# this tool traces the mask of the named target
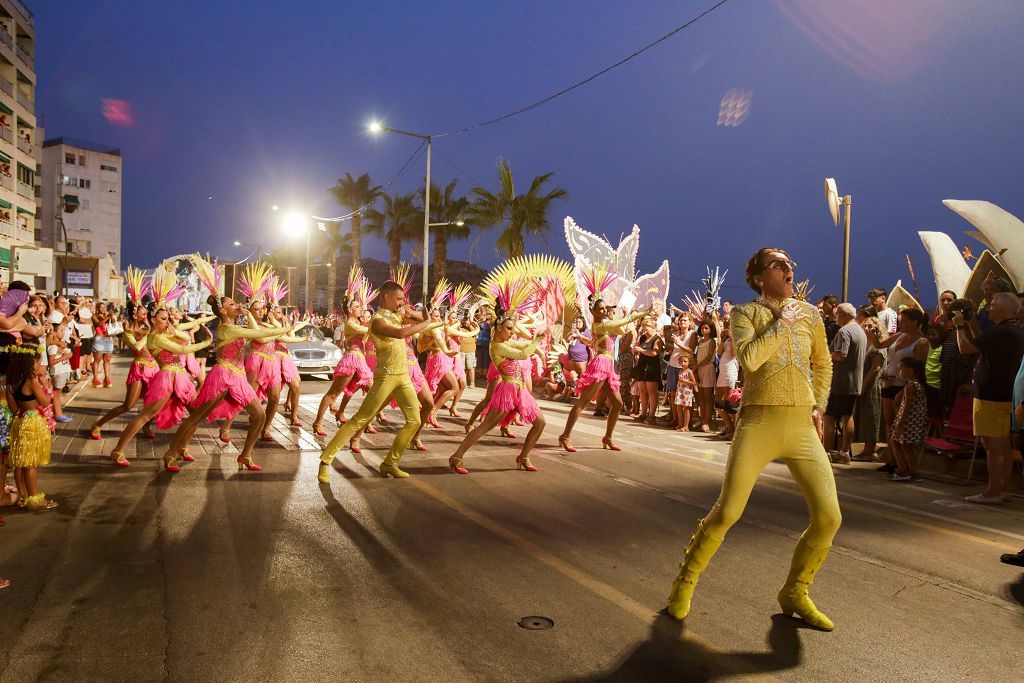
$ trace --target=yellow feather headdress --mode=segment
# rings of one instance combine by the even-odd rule
[[[269,285],[273,270],[268,263],[262,261],[246,265],[236,283],[239,292],[252,304],[262,300],[266,289]]]

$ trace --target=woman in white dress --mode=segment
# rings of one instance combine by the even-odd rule
[[[736,357],[730,331],[727,325],[722,331],[721,338],[718,375],[715,392],[716,403],[725,400],[738,383],[739,375],[739,363]],[[733,415],[718,407],[718,413],[724,425],[719,437],[726,438],[731,436],[735,427]]]

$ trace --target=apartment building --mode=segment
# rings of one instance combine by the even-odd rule
[[[39,237],[40,246],[52,248],[57,265],[57,288],[72,287],[83,289],[94,288],[97,294],[105,287],[101,283],[113,274],[118,278],[121,267],[121,221],[122,157],[119,149],[68,137],[59,137],[44,141],[42,155],[42,228]],[[90,278],[86,271],[92,271],[93,286],[84,284]]]
[[[40,231],[39,214],[39,198],[40,144],[44,133],[37,127],[35,104],[36,85],[35,54],[36,38],[33,15],[21,0],[0,0],[0,280],[22,279],[39,289],[49,288],[53,270],[52,250],[37,246],[37,236]]]

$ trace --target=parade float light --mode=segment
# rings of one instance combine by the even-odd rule
[[[295,212],[289,212],[283,218],[282,223],[282,227],[285,233],[293,237],[297,237],[304,232],[306,240],[305,261],[304,305],[306,309],[310,309],[310,242],[311,238],[308,221],[305,215]]]
[[[850,227],[851,223],[850,214],[852,203],[851,195],[840,197],[838,192],[836,183],[834,178],[825,178],[826,197],[831,216],[835,225],[839,227],[841,207],[845,207],[844,218],[843,266],[842,273],[842,302],[848,302],[848,285],[850,242]]]
[[[426,145],[426,173],[424,203],[423,254],[423,281],[422,300],[425,305],[429,297],[428,284],[429,262],[429,234],[430,222],[429,217],[431,156],[432,136],[419,134],[389,127],[384,125],[379,120],[372,120],[367,127],[368,131],[374,135],[386,132],[422,139]]]

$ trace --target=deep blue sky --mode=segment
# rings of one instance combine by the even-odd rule
[[[434,176],[443,183],[455,176],[466,191],[478,184],[495,185],[495,161],[507,159],[524,191],[532,176],[551,171],[572,196],[551,214],[555,234],[531,247],[568,256],[560,228],[565,215],[614,242],[636,222],[642,228],[638,270],[652,272],[664,257],[671,261],[675,302],[713,265],[730,268],[725,297],[746,298],[741,272],[747,255],[765,243],[788,247],[819,294],[838,290],[842,232],[832,227],[824,202],[823,177],[836,176],[841,192],[854,195],[851,298],[859,303],[865,289],[907,279],[905,253],[913,259],[926,304],[936,297],[917,229],[944,229],[961,245],[967,224],[941,205],[942,198],[987,199],[1023,217],[1024,54],[1019,46],[1024,4],[1016,0],[733,0],[676,37],[563,99],[502,124],[435,142]],[[241,258],[234,238],[275,247],[282,241],[271,203],[320,215],[342,214],[325,190],[346,171],[386,182],[417,146],[411,138],[367,136],[364,125],[374,115],[393,126],[428,134],[459,127],[514,109],[595,72],[697,14],[712,1],[620,2],[613,0],[537,1],[217,2],[182,0],[163,2],[36,2],[38,98],[48,137],[66,135],[122,147],[124,156],[124,262],[147,266],[181,251],[201,250]],[[731,90],[751,91],[749,116],[736,127],[716,126],[721,99]],[[115,127],[102,116],[101,98],[125,99],[134,109],[135,126]],[[497,262],[492,235],[485,235],[471,257],[485,267]],[[410,192],[423,181],[421,161],[392,188]],[[364,253],[383,258],[385,245],[369,239]],[[454,246],[452,257],[466,257],[468,246]]]

